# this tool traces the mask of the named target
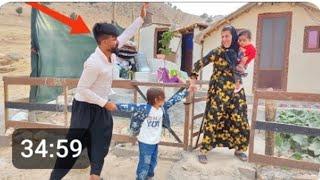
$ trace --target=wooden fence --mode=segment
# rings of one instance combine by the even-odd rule
[[[68,127],[68,114],[71,110],[71,105],[68,105],[68,91],[76,87],[79,79],[61,78],[36,78],[26,77],[3,77],[4,85],[4,97],[5,107],[4,111],[5,119],[5,128],[11,127],[18,128],[64,128]],[[284,124],[275,122],[261,121],[257,121],[257,112],[259,99],[271,100],[290,101],[320,102],[320,94],[291,93],[275,91],[262,91],[258,90],[254,94],[253,108],[250,140],[249,153],[249,162],[259,163],[303,169],[319,170],[320,164],[316,163],[288,159],[267,155],[263,155],[254,153],[254,146],[255,130],[262,130],[270,132],[277,132],[299,134],[314,136],[320,136],[320,129],[308,127],[303,127],[295,125]],[[9,101],[8,92],[9,85],[49,86],[48,87],[63,87],[64,104],[44,104],[24,102]],[[159,144],[163,145],[183,148],[185,150],[192,150],[198,148],[199,140],[202,131],[201,127],[198,131],[194,127],[196,121],[203,120],[203,113],[195,114],[195,107],[198,103],[207,101],[205,96],[196,97],[194,94],[190,93],[186,98],[184,109],[185,113],[183,131],[183,138],[182,142],[167,142],[163,141]],[[34,122],[22,121],[15,121],[9,120],[9,108],[18,109],[23,109],[33,111],[64,112],[64,125],[47,124]],[[138,96],[139,94],[143,99],[147,99],[139,87],[143,86],[148,87],[166,87],[185,88],[188,86],[188,82],[184,84],[170,84],[143,82],[124,80],[114,80],[112,87],[115,88],[133,89],[133,96],[134,102],[137,102]],[[127,135],[117,134],[113,134],[113,140],[117,142],[126,142],[135,143],[137,138]],[[130,115],[113,113],[115,116],[128,117]],[[197,84],[203,85],[209,83],[206,81],[198,81]],[[196,141],[193,140],[197,137]]]
[[[254,148],[255,130],[260,130],[276,132],[281,133],[286,133],[299,134],[311,136],[320,136],[320,129],[318,128],[305,127],[301,126],[285,124],[281,123],[264,121],[257,121],[257,115],[259,99],[270,100],[289,101],[312,102],[320,103],[320,94],[293,93],[277,91],[259,91],[259,90],[255,92],[254,97],[253,108],[251,130],[250,136],[249,157],[249,162],[259,163],[278,166],[295,168],[304,169],[314,170],[318,171],[320,167],[320,163],[306,162],[306,161],[283,158],[267,155],[258,154],[254,152]]]
[[[19,77],[3,77],[4,85],[4,100],[5,106],[4,111],[5,129],[10,127],[19,128],[63,128],[68,127],[68,115],[71,111],[71,105],[68,105],[68,90],[75,88],[78,82],[78,79],[66,78],[44,78],[46,77],[37,78],[22,76]],[[64,104],[52,104],[30,103],[29,101],[23,102],[9,101],[8,90],[11,85],[45,86],[52,87],[62,87],[63,91],[64,100]],[[32,111],[39,111],[60,112],[64,112],[64,125],[48,124],[34,122],[22,121],[15,121],[9,120],[9,108],[16,109],[22,109]],[[125,80],[114,80],[112,86],[113,88],[117,88],[130,89],[134,91],[133,96],[134,102],[137,102],[138,94],[144,99],[146,100],[146,98],[139,87],[143,86],[152,87],[164,87],[168,88],[171,87],[180,88],[185,88],[189,85],[187,83],[171,84],[155,83],[145,82],[141,82]],[[183,134],[183,138],[182,142],[178,143],[174,142],[162,142],[159,144],[164,145],[184,148],[185,150],[190,149],[188,141],[190,132],[190,122],[193,121],[191,116],[193,112],[193,105],[192,100],[193,94],[190,94],[186,97],[185,108],[184,129]],[[131,136],[119,134],[113,134],[113,140],[117,142],[129,142],[133,143],[136,142],[136,138]],[[126,114],[112,113],[116,116],[129,117],[130,115]],[[207,83],[199,81],[198,83]]]

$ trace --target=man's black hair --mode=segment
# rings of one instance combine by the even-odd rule
[[[107,23],[96,23],[93,28],[93,34],[95,39],[98,44],[100,44],[101,40],[102,40],[110,36],[115,36],[116,38],[119,34],[119,33],[117,29],[113,24]]]

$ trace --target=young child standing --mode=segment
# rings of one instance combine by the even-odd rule
[[[157,164],[158,144],[161,139],[162,127],[170,128],[170,122],[167,110],[176,103],[182,100],[187,94],[187,90],[180,91],[171,98],[165,103],[165,94],[163,90],[159,88],[151,88],[147,90],[147,104],[117,104],[118,111],[123,112],[129,112],[134,113],[133,118],[131,124],[131,128],[134,132],[134,134],[138,134],[137,138],[139,145],[139,161],[138,166],[136,172],[136,180],[142,180],[151,179],[154,175],[155,168]]]
[[[256,55],[256,51],[255,47],[251,44],[251,32],[248,30],[244,30],[239,33],[238,42],[240,47],[239,50],[238,60],[236,68],[235,79],[236,86],[235,91],[236,92],[240,91],[242,87],[242,77],[246,77],[248,75],[245,72],[249,63],[254,59]]]

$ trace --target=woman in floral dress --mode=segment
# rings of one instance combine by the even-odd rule
[[[247,149],[249,141],[249,126],[247,116],[247,108],[245,92],[243,88],[237,93],[234,92],[235,87],[234,72],[239,47],[237,42],[238,38],[235,28],[231,26],[225,26],[221,32],[222,44],[221,46],[210,51],[205,57],[194,64],[194,68],[191,74],[191,90],[195,91],[195,80],[198,76],[199,71],[208,64],[213,63],[213,74],[211,75],[208,92],[208,98],[205,109],[203,130],[204,134],[201,145],[200,152],[198,158],[201,163],[207,163],[207,152],[216,147],[227,147],[230,149],[235,149],[235,156],[241,160],[246,161],[247,157],[245,153]]]

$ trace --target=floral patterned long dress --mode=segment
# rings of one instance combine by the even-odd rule
[[[204,117],[204,124],[203,129],[204,135],[203,137],[200,151],[205,153],[216,147],[228,147],[229,149],[233,149],[241,151],[246,151],[249,143],[249,126],[247,116],[247,109],[246,98],[244,89],[241,89],[238,93],[234,93],[235,86],[233,72],[233,68],[226,59],[226,49],[220,47],[213,50],[202,59],[198,61],[194,64],[194,69],[191,76],[198,76],[198,72],[205,66],[213,62],[213,73],[210,79],[208,95]]]

